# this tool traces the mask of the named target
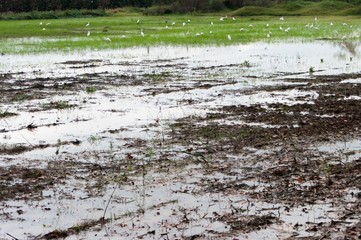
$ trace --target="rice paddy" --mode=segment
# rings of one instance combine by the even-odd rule
[[[315,16],[295,17],[241,17],[219,16],[188,16],[184,15],[166,16],[154,16],[131,15],[125,16],[73,19],[32,20],[0,21],[0,38],[2,42],[0,49],[1,54],[18,53],[65,51],[97,49],[114,49],[141,46],[172,45],[184,45],[188,46],[201,45],[230,45],[260,41],[297,40],[311,40],[320,39],[352,41],[360,39],[361,28],[360,17],[319,17]]]

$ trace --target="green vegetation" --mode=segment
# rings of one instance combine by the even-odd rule
[[[6,110],[4,110],[0,109],[0,119],[3,118],[14,116],[18,115],[15,113],[9,112]]]
[[[125,15],[118,13],[117,16],[107,17],[75,19],[31,20],[0,21],[0,53],[6,54],[11,53],[19,53],[80,50],[113,49],[138,46],[171,45],[226,45],[244,43],[256,41],[273,41],[285,39],[327,39],[344,41],[349,40],[356,40],[360,38],[361,17],[325,16],[319,16],[315,20],[315,16],[293,17],[285,17],[282,22],[278,16],[238,17],[228,17],[221,21],[220,16],[208,15],[191,16],[187,15],[145,16],[138,14]],[[229,34],[232,40],[227,39]]]
[[[89,86],[91,87],[86,87],[86,92],[89,93],[95,93],[97,89],[95,87]]]
[[[313,1],[307,1],[299,0],[297,1],[286,1],[268,6],[246,6],[238,9],[232,12],[231,15],[240,16],[255,16],[259,15],[278,16],[324,16],[332,14],[333,15],[361,15],[361,6],[358,4],[352,4],[348,2],[342,1],[333,0]]]
[[[68,103],[70,102],[64,101],[54,101],[43,105],[43,108],[46,109],[55,109],[62,110],[72,108],[76,106]]]
[[[36,11],[17,13],[10,12],[2,13],[0,16],[0,20],[21,20],[42,19],[50,19],[71,18],[86,18],[93,17],[108,16],[108,13],[104,10],[84,10],[70,9],[72,10],[60,11],[46,11],[44,12]]]

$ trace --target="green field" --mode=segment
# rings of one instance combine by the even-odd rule
[[[222,16],[203,15],[199,16],[183,15],[148,16],[133,14],[127,15],[91,18],[36,20],[6,20],[0,21],[0,50],[1,54],[59,51],[67,51],[91,49],[112,49],[137,46],[170,45],[222,45],[262,41],[275,41],[287,39],[302,40],[327,39],[340,41],[359,40],[361,31],[361,17],[331,16],[319,16],[316,20],[314,16],[290,17],[285,16],[283,21],[277,16],[241,17],[224,17],[223,21],[219,20]]]

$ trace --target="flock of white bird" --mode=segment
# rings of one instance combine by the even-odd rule
[[[310,29],[319,30],[319,26],[317,24],[318,19],[316,16],[313,23],[309,23],[304,27]],[[282,25],[278,28],[283,32],[288,33],[291,31],[291,27],[286,27],[285,29]],[[227,17],[229,16],[223,16],[225,17],[220,17],[219,21],[224,21],[229,18]],[[202,32],[198,32],[195,35],[197,38],[205,34]],[[182,27],[185,27],[190,21],[188,18],[187,22],[182,22]],[[266,36],[268,38],[272,37],[272,32],[269,30]],[[140,36],[145,37],[145,32],[144,34],[143,29],[140,29]],[[232,36],[229,34],[227,34],[227,38],[230,42],[232,40]],[[104,41],[111,42],[111,39],[108,37],[104,37]],[[86,36],[88,37],[91,35],[91,31],[89,30],[88,29]],[[280,17],[278,21],[284,21],[285,19],[284,17]],[[137,25],[140,25],[140,19],[138,18],[136,22]],[[90,22],[86,22],[88,23],[84,26],[87,28],[90,26]],[[176,22],[172,21],[171,24],[172,26],[176,25]],[[214,22],[212,20],[209,25],[214,26]],[[248,26],[249,28],[253,28],[253,24],[249,24]],[[245,28],[240,28],[241,33],[242,32],[246,30]],[[38,23],[40,26],[44,26],[44,25],[43,22]],[[126,36],[121,34],[120,38],[126,38]],[[341,25],[345,26],[348,26],[346,22]],[[329,26],[334,26],[333,22],[331,22]],[[46,27],[52,23],[45,23]],[[166,25],[164,29],[169,29],[168,25]],[[235,17],[230,18],[234,21],[236,21]],[[47,28],[43,27],[42,29],[44,32]],[[186,34],[186,36],[190,34],[188,30]],[[343,36],[342,39],[346,39],[346,36]],[[213,30],[208,33],[213,34]],[[269,27],[269,24],[266,24],[266,27]],[[168,23],[168,21],[165,22]],[[349,27],[352,28],[352,26]]]

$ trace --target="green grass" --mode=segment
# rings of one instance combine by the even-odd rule
[[[106,11],[102,10],[82,10],[70,9],[72,10],[58,11],[48,11],[44,12],[36,11],[20,13],[14,13],[10,12],[2,13],[0,15],[0,20],[21,20],[42,19],[50,19],[71,18],[77,18],[92,17],[107,16],[108,14]]]
[[[220,22],[220,16],[205,15],[201,16],[175,15],[159,16],[145,16],[137,14],[106,17],[66,19],[38,20],[10,20],[0,21],[0,52],[5,54],[14,53],[46,52],[53,51],[68,51],[94,49],[113,49],[138,46],[171,45],[222,45],[244,43],[258,41],[271,41],[287,39],[332,39],[339,40],[343,38],[349,40],[360,40],[361,24],[360,17],[328,16],[319,16],[316,22],[314,16],[292,17],[285,17],[285,21],[280,21],[278,16],[238,17],[234,20],[230,17]],[[307,24],[313,24],[313,28],[305,28]],[[268,32],[272,32],[271,37],[267,38]],[[231,35],[232,41],[228,40],[227,35]],[[290,28],[288,34],[283,30]],[[141,36],[141,28],[144,33],[144,37]],[[110,41],[104,39],[109,37]],[[86,36],[89,30],[90,35]],[[89,21],[90,26],[86,26]],[[187,23],[184,27],[183,22]],[[245,30],[240,31],[241,27]],[[139,24],[136,23],[139,18]]]
[[[8,112],[6,109],[5,111],[0,108],[0,119],[3,118],[14,116],[18,115],[16,113]]]
[[[279,3],[269,7],[249,6],[244,7],[237,10],[231,13],[231,15],[242,16],[257,16],[261,15],[278,16],[319,16],[321,15],[326,16],[331,14],[335,16],[336,15],[342,16],[351,15],[360,15],[361,10],[360,6],[341,1],[333,0],[311,1],[298,0],[294,1],[286,1],[282,3]]]

